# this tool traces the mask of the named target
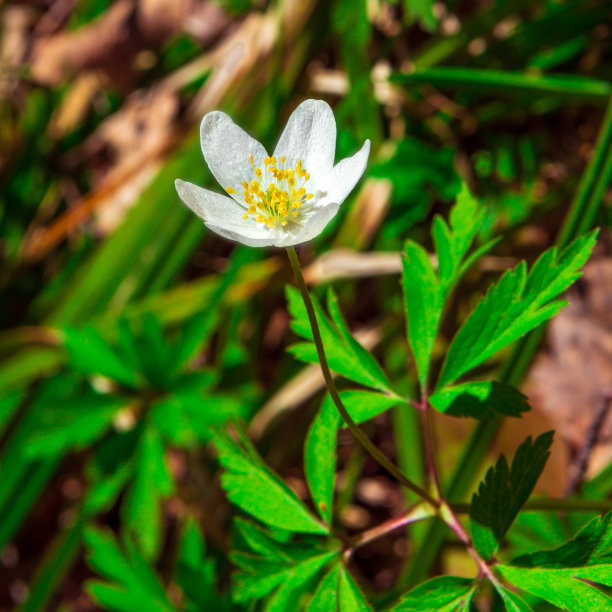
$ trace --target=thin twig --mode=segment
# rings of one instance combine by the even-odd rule
[[[603,425],[612,405],[612,395],[609,394],[604,397],[597,410],[590,426],[587,432],[585,440],[572,466],[572,474],[565,493],[567,498],[580,489],[586,473],[592,453],[599,439]]]

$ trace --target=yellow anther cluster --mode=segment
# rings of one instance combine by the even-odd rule
[[[245,202],[248,206],[247,211],[243,216],[246,220],[252,215],[256,222],[264,223],[271,228],[278,224],[286,226],[290,217],[298,217],[300,208],[305,201],[312,199],[313,193],[308,193],[304,186],[311,176],[302,166],[302,161],[298,160],[295,168],[285,168],[286,159],[283,155],[277,160],[275,156],[265,158],[263,170],[259,167],[255,167],[253,155],[249,153],[249,159],[256,178],[250,181],[243,180]],[[231,194],[237,192],[229,186],[226,191]]]

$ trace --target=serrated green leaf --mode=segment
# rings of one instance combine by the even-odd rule
[[[438,270],[442,300],[444,302],[457,280],[464,271],[463,262],[480,227],[485,211],[480,208],[478,202],[471,194],[468,187],[464,184],[449,215],[450,227],[440,216],[436,216],[433,224],[432,233],[438,257]],[[493,245],[489,243],[487,248]]]
[[[479,303],[454,338],[448,351],[437,386],[441,388],[449,384],[490,357],[496,352],[533,329],[556,314],[566,303],[553,300],[581,276],[580,269],[588,258],[595,244],[597,231],[576,240],[559,254],[556,248],[549,249],[538,259],[528,275],[525,263],[521,262],[517,267],[506,272]]]
[[[330,396],[326,395],[319,412],[313,421],[306,438],[304,450],[304,466],[307,482],[317,509],[322,519],[329,525],[331,520],[335,479],[337,434],[339,427],[346,427]],[[339,394],[343,404],[355,422],[360,424],[382,413],[398,404],[402,400],[379,393],[368,391],[343,391]]]
[[[85,532],[84,538],[87,549],[87,559],[90,566],[109,582],[91,581],[86,584],[86,588],[93,598],[108,609],[120,612],[131,612],[135,609],[145,609],[157,612],[174,612],[174,608],[169,602],[161,583],[147,564],[138,554],[135,548],[128,545],[125,554],[117,545],[110,531],[88,528]]]
[[[420,384],[422,388],[426,388],[432,352],[439,325],[443,307],[441,293],[438,279],[425,249],[411,240],[406,242],[402,256],[403,273],[402,277],[409,341],[415,360]]]
[[[325,315],[317,300],[313,297],[313,302],[327,359],[331,369],[340,375],[359,384],[383,391],[392,391],[389,381],[380,366],[368,351],[353,338],[341,317],[335,298],[331,292],[329,302],[334,321],[333,325]],[[288,350],[297,359],[315,364],[319,361],[306,310],[300,293],[296,288],[288,286],[286,290],[289,310],[292,316],[291,327],[296,334],[309,341],[292,345]]]
[[[315,579],[326,563],[334,557],[336,553],[328,553],[311,558],[296,565],[290,574],[286,575],[281,585],[266,603],[265,612],[292,612],[297,609],[302,609],[302,606],[298,604],[306,593],[310,593]]]
[[[266,559],[279,562],[286,562],[292,558],[285,550],[285,547],[271,537],[269,533],[253,522],[238,518],[234,520],[234,526],[248,548]]]
[[[529,497],[547,461],[554,432],[548,432],[538,437],[534,443],[530,436],[520,445],[509,468],[505,456],[500,457],[495,467],[490,468],[479,488],[472,498],[470,517],[474,546],[481,556],[487,559],[491,558],[498,550],[506,533],[522,507]]]
[[[165,450],[160,435],[156,428],[149,426],[144,431],[140,439],[135,468],[133,482],[129,490],[123,510],[126,528],[133,538],[138,544],[144,557],[148,559],[154,559],[158,556],[161,539],[161,501],[173,491],[174,483],[165,459]]]
[[[242,447],[222,431],[217,430],[214,439],[214,443],[219,453],[219,460],[225,470],[222,476],[222,485],[226,492],[230,501],[252,516],[269,525],[296,532],[326,534],[328,529],[315,518],[291,490],[265,465],[252,446],[246,446],[246,440],[242,439]]]
[[[273,593],[272,603],[273,609],[283,610],[288,609],[291,602],[291,592],[297,595],[303,585],[315,577],[322,568],[337,555],[337,551],[328,551],[323,553],[319,550],[304,551],[305,555],[304,559],[275,562],[259,557],[236,553],[232,555],[232,559],[239,569],[234,575],[233,593],[235,602],[244,603],[261,599]]]
[[[460,609],[465,603],[470,601],[475,587],[475,581],[471,579],[452,576],[440,576],[431,579],[419,585],[404,595],[393,609],[393,612],[449,612]]]
[[[596,612],[612,610],[612,598],[605,594],[595,586],[588,583],[608,584],[612,575],[612,565],[562,569],[518,567],[507,565],[500,565],[499,570],[504,578],[522,590],[541,598],[564,610],[572,612]]]
[[[519,390],[510,385],[493,381],[479,381],[477,382],[468,382],[439,390],[430,397],[430,403],[440,412],[455,416],[468,416],[481,419],[500,415],[505,416],[517,417],[530,409],[527,399]]]

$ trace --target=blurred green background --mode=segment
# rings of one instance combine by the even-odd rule
[[[223,109],[271,150],[290,112],[305,98],[321,98],[332,104],[338,124],[337,159],[353,153],[369,137],[373,149],[365,178],[320,237],[299,249],[308,281],[320,296],[332,280],[351,328],[410,393],[412,382],[398,282],[399,252],[406,237],[427,243],[430,216],[445,212],[465,180],[488,208],[480,239],[501,235],[498,247],[468,279],[448,319],[459,322],[487,282],[521,256],[530,260],[551,243],[562,243],[595,225],[604,227],[597,258],[610,262],[612,114],[606,111],[612,92],[612,7],[606,0],[442,2],[426,0],[214,0],[39,0],[0,3],[0,253],[0,609],[84,611],[114,608],[108,586],[91,579],[122,572],[132,594],[124,609],[166,609],[154,597],[165,592],[177,609],[225,609],[212,590],[193,608],[180,575],[181,545],[205,543],[222,586],[228,584],[229,509],[219,485],[209,426],[243,418],[264,457],[301,496],[306,496],[300,456],[305,432],[322,395],[321,377],[284,353],[291,340],[283,287],[293,281],[283,251],[240,248],[214,235],[178,200],[173,183],[178,177],[218,190],[199,151],[198,123],[208,110]],[[583,409],[581,422],[548,401],[556,374],[531,376],[535,414],[497,436],[496,427],[463,421],[440,419],[443,472],[452,498],[463,501],[485,466],[487,453],[512,448],[516,436],[553,427],[561,432],[542,489],[560,496],[599,398],[609,387],[610,354],[603,349],[602,366],[575,394]],[[403,493],[346,439],[340,447],[340,522],[348,533],[371,527],[403,507]],[[385,540],[356,555],[356,571],[373,593],[413,583],[434,570],[469,571],[469,562],[438,537],[424,558],[411,559],[408,535],[399,546]],[[369,433],[418,483],[422,478],[416,420],[399,412]],[[533,339],[489,367],[508,380],[523,380],[537,351]],[[589,309],[595,292],[609,305],[612,277],[604,275],[585,295],[582,319],[602,326],[601,342],[612,327],[607,310]],[[612,492],[610,432],[604,429],[587,478],[599,473],[598,496]]]

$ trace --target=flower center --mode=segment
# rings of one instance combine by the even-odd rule
[[[274,156],[265,158],[263,170],[254,165],[253,154],[248,155],[256,178],[249,182],[243,180],[244,192],[244,199],[249,211],[242,216],[247,219],[251,216],[259,223],[263,223],[271,228],[278,224],[286,226],[289,220],[299,216],[299,210],[306,201],[312,199],[313,193],[308,193],[304,185],[308,182],[310,175],[302,166],[302,161],[298,160],[294,169],[285,167],[286,157],[280,157],[278,161]],[[237,192],[232,188],[227,186],[226,191],[231,194]]]

